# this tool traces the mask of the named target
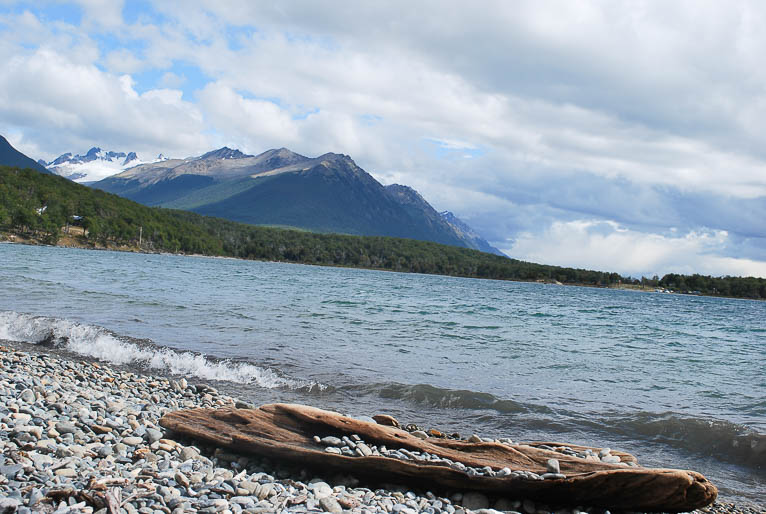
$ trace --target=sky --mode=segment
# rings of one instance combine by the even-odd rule
[[[311,157],[330,152],[346,154],[383,184],[402,183],[417,189],[437,210],[450,210],[511,257],[542,263],[619,272],[636,278],[673,272],[766,277],[766,3],[759,1],[488,1],[350,2],[309,0],[244,2],[221,0],[147,1],[94,0],[21,2],[0,1],[0,135],[31,158],[50,160],[65,152],[82,153],[93,147],[152,156],[189,157],[226,145],[253,154],[281,146]]]

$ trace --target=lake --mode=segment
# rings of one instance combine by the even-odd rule
[[[702,472],[720,488],[722,497],[764,501],[766,490],[766,302],[423,275],[211,258],[158,255],[0,244],[0,339],[57,343],[47,351],[91,356],[152,374],[185,376],[191,382],[206,382],[255,404],[279,401],[304,403],[357,416],[387,413],[404,422],[466,436],[509,437],[515,441],[548,440],[615,448],[635,454],[642,465],[687,468]]]

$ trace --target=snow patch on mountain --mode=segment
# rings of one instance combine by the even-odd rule
[[[141,160],[135,152],[123,152],[105,151],[97,147],[93,147],[83,155],[74,155],[70,152],[66,153],[47,163],[40,161],[46,168],[54,173],[79,183],[98,181],[138,165],[160,161],[166,159],[161,153],[155,160]]]

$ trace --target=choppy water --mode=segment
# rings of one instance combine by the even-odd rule
[[[1,244],[0,249],[0,339],[52,344],[51,350],[86,355],[159,374],[178,374],[216,383],[217,388],[258,403],[277,401],[301,402],[358,416],[384,413],[442,431],[529,440],[552,440],[616,448],[634,453],[644,465],[691,468],[705,473],[727,497],[766,500],[766,303],[761,302],[455,278],[207,258],[134,254]]]

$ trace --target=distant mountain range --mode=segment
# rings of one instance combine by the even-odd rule
[[[186,210],[250,224],[289,227],[319,232],[408,238],[470,248],[499,255],[504,255],[453,214],[446,211],[439,214],[415,189],[399,184],[383,186],[346,155],[329,153],[313,158],[302,156],[285,148],[269,150],[256,156],[225,147],[194,157],[183,159],[166,159],[162,155],[150,162],[144,162],[133,152],[104,151],[96,146],[83,155],[66,153],[49,162],[32,160],[14,148],[0,135],[0,165],[27,167],[61,176],[147,205]]]
[[[321,232],[402,237],[471,248],[500,255],[504,255],[451,213],[439,213],[420,195],[410,187],[399,185],[383,186],[346,155],[329,153],[313,158],[302,156],[285,148],[269,150],[256,156],[244,154],[238,150],[225,147],[197,157],[164,160],[138,165],[95,183],[93,187],[122,196],[146,205],[188,210],[203,214],[251,224],[292,227]]]
[[[95,182],[119,173],[131,167],[148,162],[140,159],[135,152],[124,152],[104,151],[100,148],[94,146],[84,155],[68,153],[63,154],[52,161],[46,162],[41,159],[38,163],[54,173],[74,181],[81,183]],[[165,158],[161,155],[151,162],[157,162]]]
[[[50,173],[47,169],[17,150],[2,136],[0,136],[0,165],[17,167],[22,168],[31,168],[46,173]]]

